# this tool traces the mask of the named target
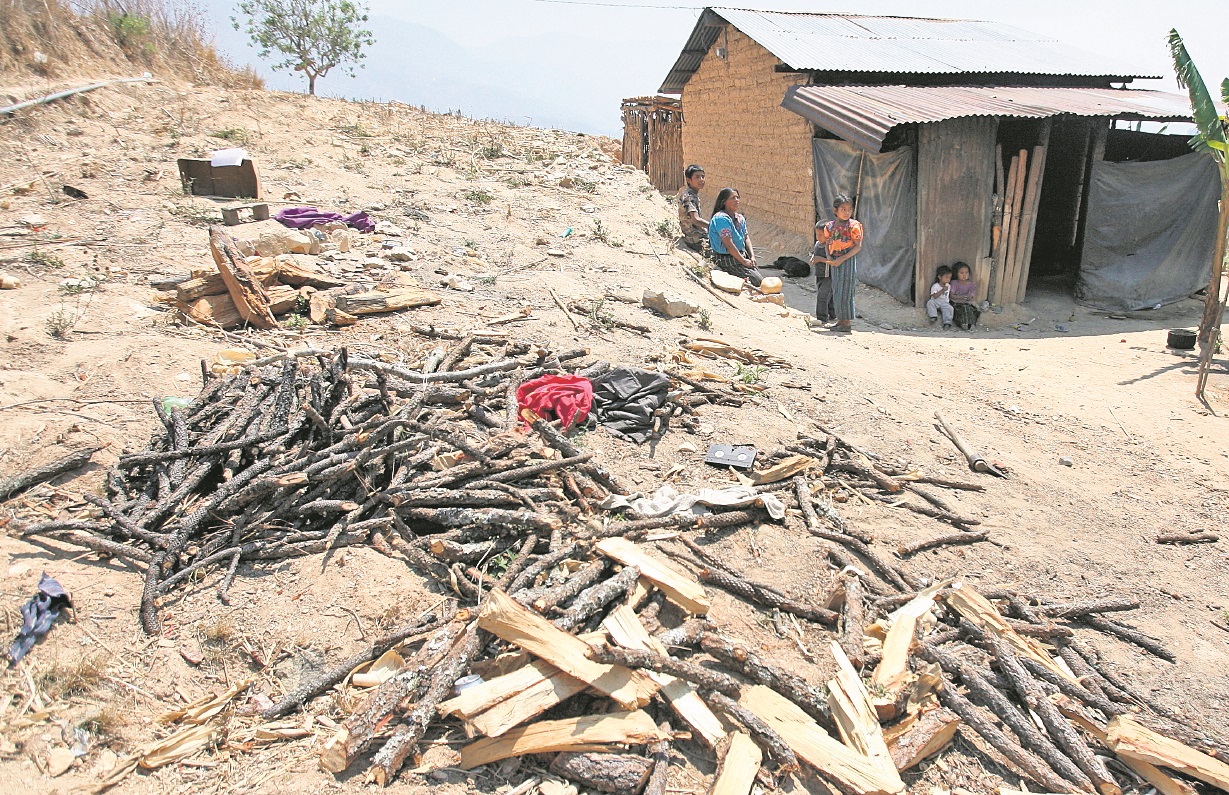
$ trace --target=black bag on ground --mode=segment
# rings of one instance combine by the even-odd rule
[[[795,277],[802,277],[809,276],[811,272],[811,266],[807,261],[791,256],[780,256],[774,262],[773,267],[782,270],[786,276]]]

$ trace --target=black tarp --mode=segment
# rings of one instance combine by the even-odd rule
[[[1193,153],[1173,159],[1144,162],[1095,162],[1091,172],[1086,229],[1076,296],[1079,301],[1102,309],[1130,311],[1175,302],[1207,285],[1213,254],[1220,188],[1216,166],[1207,154]]]
[[[856,217],[864,226],[863,248],[857,256],[858,277],[861,282],[879,288],[905,303],[912,303],[911,289],[916,259],[916,177],[912,149],[907,147],[883,154],[870,154],[852,144],[839,140],[813,139],[813,146],[816,199],[822,219],[833,219],[832,202],[837,194],[857,195]]]

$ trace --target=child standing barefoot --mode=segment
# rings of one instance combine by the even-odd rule
[[[853,218],[853,201],[848,195],[839,194],[834,201],[833,208],[837,218],[824,224],[816,230],[817,243],[826,245],[828,256],[817,258],[817,262],[830,266],[837,321],[832,330],[839,333],[848,333],[852,331],[852,321],[855,316],[856,264],[856,255],[862,247],[864,233],[862,225]]]
[[[950,329],[953,318],[953,308],[950,300],[952,269],[945,265],[939,267],[936,272],[936,280],[930,290],[930,296],[927,302],[926,307],[929,321],[933,324],[942,316],[944,330]]]
[[[950,286],[950,297],[955,323],[964,330],[971,330],[976,324],[980,317],[980,312],[975,304],[978,287],[976,282],[972,280],[970,266],[962,262],[957,262],[953,268],[955,277]]]

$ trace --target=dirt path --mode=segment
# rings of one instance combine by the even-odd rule
[[[987,455],[1012,473],[980,494],[942,490],[943,498],[981,520],[997,543],[919,554],[906,565],[910,572],[1068,597],[1135,596],[1144,605],[1127,619],[1177,651],[1176,665],[1090,633],[1115,666],[1159,701],[1229,735],[1229,633],[1217,627],[1229,609],[1227,542],[1191,547],[1158,546],[1153,538],[1164,530],[1225,530],[1229,462],[1222,438],[1229,401],[1229,377],[1213,372],[1210,414],[1192,397],[1194,358],[1165,349],[1165,329],[1198,322],[1194,302],[1166,308],[1145,319],[1114,320],[1046,295],[971,334],[935,331],[913,310],[864,290],[853,336],[808,332],[798,314],[735,297],[732,309],[684,277],[686,262],[656,229],[674,213],[640,173],[614,166],[596,138],[423,114],[410,108],[161,85],[108,90],[16,120],[0,148],[0,267],[24,280],[22,289],[0,293],[0,476],[97,440],[110,445],[85,477],[60,486],[64,494],[94,487],[124,446],[142,447],[154,423],[148,401],[199,389],[200,361],[233,344],[208,331],[177,325],[149,284],[151,276],[186,272],[209,262],[203,223],[217,215],[215,203],[181,196],[173,159],[241,143],[257,157],[268,197],[340,210],[363,209],[400,228],[417,258],[401,267],[427,287],[456,272],[476,284],[473,293],[444,289],[441,307],[365,320],[347,331],[283,332],[277,342],[343,345],[412,362],[436,344],[407,330],[407,322],[472,325],[527,305],[533,317],[509,327],[516,336],[562,347],[588,346],[595,358],[652,367],[678,355],[679,336],[710,335],[787,358],[794,367],[762,370],[705,360],[706,368],[768,387],[743,409],[705,408],[699,434],[673,431],[651,452],[594,433],[588,436],[610,465],[650,492],[667,476],[680,491],[727,481],[728,476],[698,465],[708,442],[749,440],[765,450],[782,447],[816,422],[883,456],[935,474],[974,478],[931,418],[940,409]],[[0,774],[19,794],[68,789],[106,772],[117,755],[150,738],[150,718],[246,675],[276,694],[378,631],[426,611],[439,599],[400,563],[363,548],[339,556],[322,571],[314,558],[244,573],[227,608],[207,588],[191,589],[165,606],[168,632],[145,639],[134,617],[139,578],[116,562],[0,536],[0,593],[9,631],[42,570],[58,577],[77,599],[77,624],[59,624],[24,666],[0,675]],[[265,746],[238,737],[207,762],[130,777],[116,792],[321,791],[337,788],[315,765],[314,737]],[[814,593],[832,578],[817,541],[768,524],[755,532],[717,536],[714,549],[749,572],[798,593]],[[718,593],[714,607],[727,625],[814,683],[826,675],[748,605]],[[942,524],[886,506],[849,502],[840,509],[886,549],[942,533]],[[991,760],[963,745],[944,764],[907,778],[915,793],[952,780],[982,792],[998,781]],[[450,768],[394,787],[396,791],[489,792],[526,776],[510,763],[469,775]],[[707,319],[666,320],[608,295],[638,292],[648,284],[697,302]],[[91,751],[54,782],[38,767],[64,731],[57,723],[91,726]],[[681,791],[703,791],[714,761],[689,753],[672,781]],[[44,489],[7,503],[5,516],[67,504]],[[54,708],[45,722],[21,723],[31,682]],[[577,305],[578,330],[559,311],[546,288]],[[25,235],[21,218],[42,214],[48,231]],[[63,182],[87,191],[89,200],[67,202],[58,191]],[[73,294],[63,279],[99,280],[99,288]],[[341,790],[360,790],[362,773],[339,778]],[[330,721],[350,706],[338,701],[319,713]],[[614,319],[646,326],[646,335],[619,328]]]

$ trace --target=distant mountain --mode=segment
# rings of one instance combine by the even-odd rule
[[[438,111],[458,110],[468,116],[617,137],[623,135],[619,107],[621,98],[654,93],[678,53],[662,41],[609,41],[552,34],[504,39],[486,47],[471,47],[460,44],[435,29],[386,16],[374,16],[369,23],[377,40],[353,79],[337,71],[317,81],[317,92],[325,96],[398,101]],[[234,63],[255,65],[271,89],[305,91],[305,79],[293,72],[274,72],[261,62],[243,34],[230,27],[231,3],[213,0],[206,7],[216,21],[216,43],[220,52]]]

